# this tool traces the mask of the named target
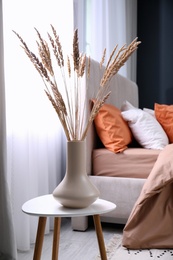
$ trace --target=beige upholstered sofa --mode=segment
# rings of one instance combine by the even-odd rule
[[[100,192],[100,198],[113,202],[118,206],[114,211],[108,213],[101,216],[101,221],[104,222],[118,223],[125,224],[134,205],[134,204],[138,197],[145,181],[145,178],[123,177],[97,176],[93,176],[93,160],[94,152],[98,147],[98,137],[95,130],[94,123],[90,130],[86,140],[87,148],[87,171],[90,176],[91,181],[96,185]],[[138,89],[137,85],[133,82],[118,74],[111,80],[111,94],[106,103],[112,104],[119,108],[121,108],[123,102],[127,100],[136,107],[138,107]],[[97,62],[93,61],[91,63],[91,73],[89,85],[89,89],[86,84],[86,95],[89,100],[93,97],[93,90],[96,91],[99,85],[102,73]],[[86,230],[88,226],[88,217],[81,217],[79,218],[72,218],[72,228],[75,230]],[[137,170],[140,172],[140,169]]]

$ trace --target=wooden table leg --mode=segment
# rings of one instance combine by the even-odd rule
[[[59,247],[60,235],[61,219],[60,217],[55,217],[54,221],[54,225],[53,240],[52,255],[52,260],[57,260],[58,258]]]
[[[33,260],[39,260],[41,259],[41,255],[43,243],[44,237],[45,227],[47,218],[45,217],[39,217],[37,232],[36,239],[35,247],[34,252]]]
[[[101,223],[100,220],[100,216],[98,215],[93,215],[93,218],[96,232],[97,236],[98,243],[100,252],[101,259],[103,260],[107,260],[106,252],[105,247],[104,240],[103,236]]]

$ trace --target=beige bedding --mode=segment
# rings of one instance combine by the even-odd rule
[[[145,248],[173,248],[173,143],[165,147],[160,153],[156,162],[153,168],[142,189],[140,196],[136,202],[127,222],[123,232],[123,238],[122,245],[128,248],[134,249]]]
[[[133,178],[147,178],[155,163],[160,152],[160,150],[155,150],[140,148],[129,148],[124,151],[124,152],[117,154],[114,153],[104,148],[100,148],[102,149],[97,149],[93,150],[93,175],[100,176],[122,177]]]

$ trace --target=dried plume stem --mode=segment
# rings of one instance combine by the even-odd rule
[[[103,100],[96,99],[96,100],[91,111],[91,113],[89,117],[88,123],[85,129],[81,138],[81,140],[84,140],[86,138],[88,130],[93,122],[94,119],[98,113],[100,109],[105,102],[109,96],[111,92],[107,93],[102,99]]]
[[[119,70],[125,63],[132,54],[137,48],[138,46],[141,42],[136,40],[138,39],[137,38],[133,40],[131,44],[128,44],[130,45],[126,47],[124,46],[120,49],[115,57],[111,64],[111,60],[115,51],[113,51],[106,67],[105,71],[101,80],[101,84],[100,84],[102,87],[106,85],[107,82],[111,80],[111,79]],[[116,46],[115,49],[117,48]]]

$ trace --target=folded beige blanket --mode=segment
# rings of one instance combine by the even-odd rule
[[[123,236],[122,245],[128,248],[134,249],[145,248],[173,248],[173,144],[169,144],[163,149],[159,155],[157,160],[146,181],[139,197],[135,204],[133,209],[126,224],[123,232]]]

